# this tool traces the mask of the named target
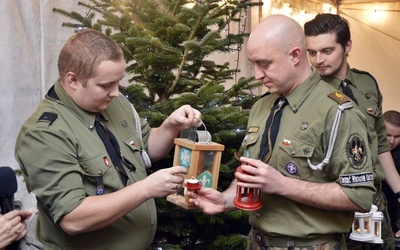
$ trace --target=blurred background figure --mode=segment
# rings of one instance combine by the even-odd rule
[[[387,132],[387,137],[389,144],[391,152],[397,171],[400,173],[400,116],[400,112],[393,110],[389,110],[384,113],[383,116]],[[400,206],[398,200],[400,197],[400,192],[394,194],[386,182],[385,180],[383,183],[383,190],[387,198],[388,202],[388,209],[389,215],[391,219],[391,226],[396,238],[400,237],[400,223],[399,219],[400,217]],[[395,244],[398,245],[398,243]]]

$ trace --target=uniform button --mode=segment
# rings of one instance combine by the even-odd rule
[[[93,130],[94,126],[92,125],[90,125],[89,128],[89,130]]]
[[[257,234],[256,237],[256,241],[258,244],[262,243],[262,239],[261,235]]]
[[[261,216],[258,212],[256,215],[256,218],[260,218]]]
[[[100,169],[98,172],[99,175],[102,175],[103,173]]]
[[[291,155],[295,155],[295,151],[293,149],[290,153]]]
[[[87,166],[84,166],[82,167],[84,172],[87,173],[89,173],[89,171]]]

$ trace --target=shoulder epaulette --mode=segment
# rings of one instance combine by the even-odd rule
[[[48,112],[44,112],[39,118],[37,122],[44,122],[49,124],[47,125],[50,125],[57,119],[58,115],[59,114]]]
[[[368,75],[370,77],[371,77],[375,84],[379,98],[378,102],[382,102],[382,100],[380,98],[380,94],[379,96],[380,91],[378,83],[376,79],[373,75],[366,71],[359,70],[355,68],[351,68],[350,70],[356,73]]]
[[[348,102],[351,102],[351,99],[347,97],[347,96],[342,93],[338,91],[334,91],[330,93],[327,96],[329,97],[338,103],[341,104]]]
[[[350,70],[356,73],[369,75],[370,76],[375,79],[369,72],[361,70],[355,68],[351,68]]]

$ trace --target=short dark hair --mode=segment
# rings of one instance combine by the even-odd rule
[[[93,77],[96,72],[95,71],[101,62],[109,60],[114,61],[124,60],[124,56],[122,50],[114,40],[101,32],[96,30],[86,29],[88,30],[81,31],[70,37],[62,49],[58,59],[58,66],[60,77],[63,77],[69,70],[75,73],[78,79],[82,81],[84,85],[89,78]]]
[[[324,13],[322,14],[317,14],[314,19],[309,21],[304,24],[304,31],[306,36],[315,36],[328,33],[334,32],[336,35],[336,42],[340,44],[344,49],[347,43],[351,38],[350,30],[348,21],[337,14]]]
[[[400,127],[400,113],[397,111],[393,110],[389,110],[384,113],[383,116],[384,121],[385,121],[397,127]]]

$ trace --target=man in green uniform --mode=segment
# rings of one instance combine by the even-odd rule
[[[347,58],[352,48],[352,44],[349,26],[346,20],[338,15],[332,14],[319,14],[315,18],[304,25],[308,52],[310,61],[313,66],[317,68],[318,72],[324,80],[353,99],[364,114],[367,120],[368,126],[368,132],[371,138],[371,155],[373,159],[374,166],[374,182],[378,190],[374,199],[374,203],[384,215],[384,219],[382,223],[382,238],[385,244],[362,244],[358,242],[349,241],[348,247],[367,249],[371,248],[376,249],[394,249],[394,239],[387,210],[387,201],[381,189],[381,183],[386,175],[386,181],[394,193],[400,193],[400,177],[394,165],[386,135],[385,125],[382,116],[382,97],[377,82],[369,73],[350,68],[347,62]]]
[[[375,192],[365,118],[358,109],[352,108],[353,102],[326,82],[322,81],[315,68],[310,67],[307,59],[305,38],[302,27],[292,19],[282,15],[271,15],[265,19],[252,31],[247,44],[247,54],[254,67],[255,78],[263,83],[269,90],[251,109],[245,137],[242,144],[244,155],[241,168],[249,174],[235,173],[236,178],[228,189],[221,193],[213,189],[203,188],[195,192],[187,192],[191,199],[204,213],[213,214],[234,210],[235,186],[260,189],[262,205],[260,209],[251,212],[249,221],[252,226],[249,239],[248,249],[346,249],[343,235],[351,227],[355,211],[363,212],[370,211],[373,196]],[[270,154],[261,154],[267,147],[262,145],[267,118],[271,109],[279,99],[289,103],[283,108],[279,130],[276,135],[276,141]]]
[[[16,141],[15,156],[22,169],[28,190],[36,194],[39,212],[36,232],[45,249],[147,249],[153,239],[157,224],[154,198],[163,197],[176,192],[181,188],[184,180],[181,174],[186,174],[186,169],[180,165],[160,170],[147,177],[145,164],[161,159],[169,152],[173,145],[173,140],[182,129],[200,125],[200,112],[186,105],[176,110],[157,128],[150,128],[146,121],[138,118],[136,111],[125,97],[119,93],[119,82],[125,75],[125,63],[122,51],[115,42],[99,31],[85,30],[74,35],[67,41],[59,55],[58,65],[60,78],[49,91],[45,98],[36,110],[23,125]]]

